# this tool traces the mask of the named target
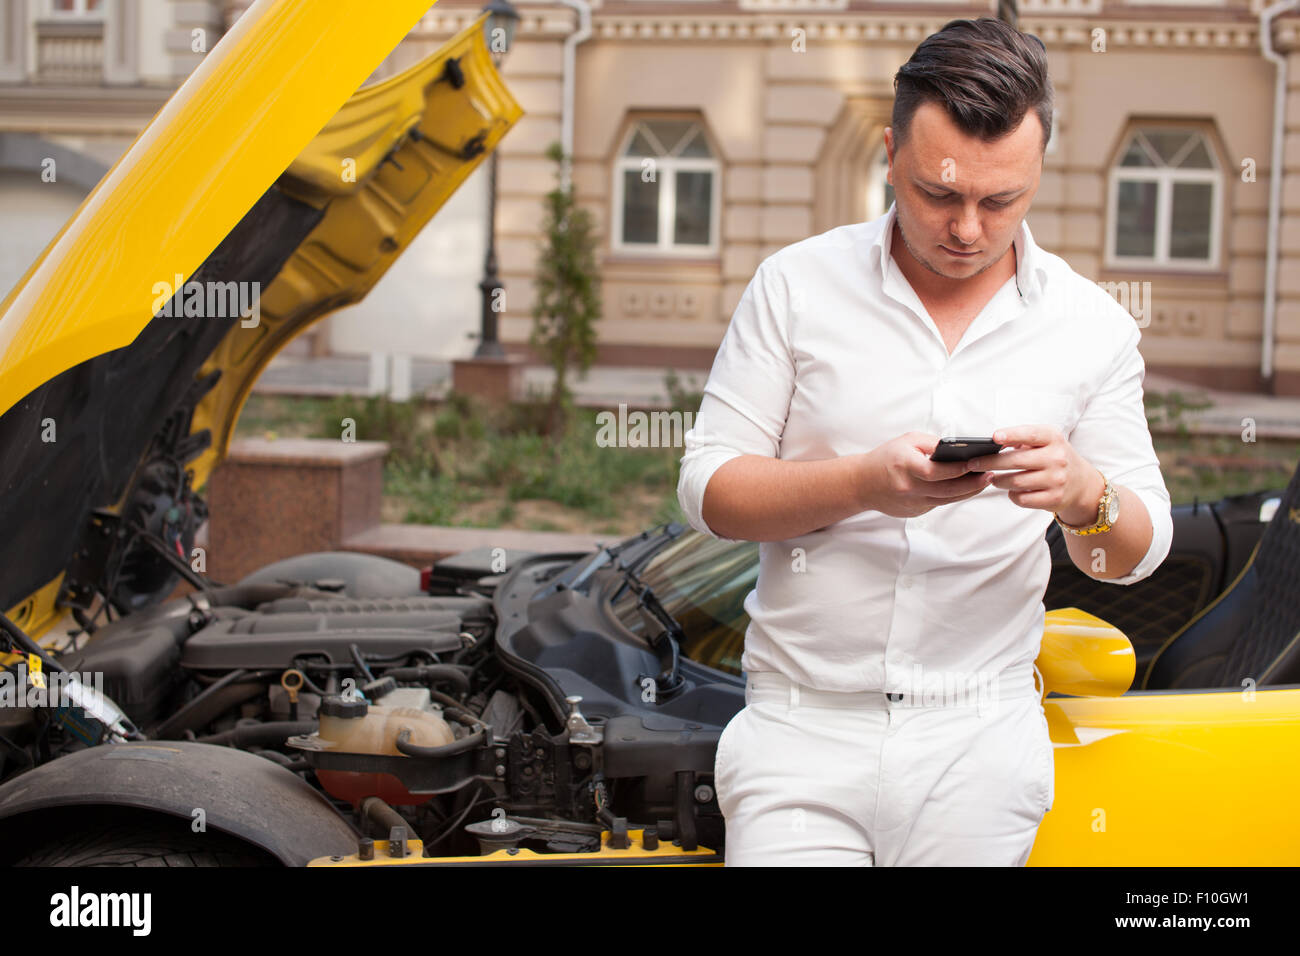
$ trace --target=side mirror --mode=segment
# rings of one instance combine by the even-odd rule
[[[1100,618],[1076,608],[1066,608],[1046,612],[1042,643],[1036,663],[1045,684],[1044,694],[1051,691],[1072,696],[1122,696],[1132,685],[1136,671],[1136,656],[1132,644],[1122,631]]]

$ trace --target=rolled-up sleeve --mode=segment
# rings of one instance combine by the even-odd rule
[[[1138,349],[1141,333],[1134,323],[1131,332],[1124,340],[1100,385],[1088,401],[1081,417],[1069,437],[1070,444],[1113,483],[1129,488],[1145,505],[1152,524],[1152,538],[1147,552],[1129,573],[1121,577],[1102,579],[1108,583],[1126,585],[1145,579],[1165,560],[1171,548],[1173,532],[1170,496],[1161,473],[1145,413],[1143,398],[1144,361]]]
[[[770,257],[761,264],[745,290],[723,338],[704,389],[701,406],[686,434],[677,491],[679,503],[691,527],[722,541],[739,540],[716,534],[704,521],[702,513],[704,495],[710,478],[727,461],[746,454],[778,457],[795,381],[795,365],[790,347],[788,295],[785,280],[776,270]]]

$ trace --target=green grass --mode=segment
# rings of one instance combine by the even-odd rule
[[[393,402],[384,397],[286,398],[253,394],[237,427],[237,434],[339,438],[348,430],[357,441],[385,441],[390,445],[384,471],[385,520],[460,526],[511,527],[551,531],[582,531],[613,535],[631,534],[657,522],[682,519],[675,492],[682,448],[603,447],[597,443],[599,410],[578,407],[568,410],[563,437],[557,442],[545,435],[546,409],[541,403],[516,403],[496,409],[467,396],[452,393],[445,402]],[[680,391],[670,375],[668,393],[683,403],[681,410],[697,410],[699,395]]]
[[[1300,440],[1262,440],[1249,443],[1231,435],[1170,435],[1156,434],[1153,439],[1172,504],[1187,504],[1194,500],[1209,501],[1232,495],[1264,490],[1285,488],[1300,461]],[[1205,462],[1206,458],[1226,460],[1221,462]]]
[[[260,437],[269,433],[283,437],[304,437],[313,434],[318,425],[322,406],[326,400],[314,397],[268,395],[252,393],[245,404],[236,428],[236,437]]]
[[[249,398],[236,434],[338,438],[350,426],[357,440],[387,441],[391,449],[385,463],[385,520],[446,525],[576,531],[606,535],[627,535],[665,521],[684,520],[675,494],[682,448],[602,447],[596,443],[598,409],[570,408],[565,435],[558,443],[545,436],[546,409],[541,403],[515,403],[498,410],[454,392],[445,402],[413,401],[399,404],[382,397],[293,398],[255,394]],[[1197,406],[1196,401],[1176,393],[1148,393],[1148,416],[1154,426],[1175,428],[1174,432],[1156,432],[1154,442],[1173,504],[1212,500],[1228,495],[1284,487],[1300,458],[1300,441],[1263,440],[1246,444],[1237,437],[1188,434],[1181,421],[1182,411]],[[698,411],[701,393],[683,391],[671,373],[665,381],[673,409]]]
[[[1185,412],[1208,408],[1213,404],[1200,392],[1186,393],[1175,388],[1165,392],[1150,390],[1144,392],[1147,420],[1153,431],[1153,443],[1161,462],[1161,470],[1173,504],[1189,504],[1195,500],[1210,501],[1233,495],[1285,487],[1300,461],[1300,440],[1270,439],[1246,442],[1238,435],[1214,435],[1193,433],[1184,417]]]
[[[1144,391],[1144,404],[1148,423],[1152,428],[1165,427],[1172,427],[1181,435],[1189,434],[1188,424],[1182,420],[1183,412],[1201,410],[1211,407],[1212,403],[1200,392],[1190,395],[1176,389],[1165,392],[1150,390]]]

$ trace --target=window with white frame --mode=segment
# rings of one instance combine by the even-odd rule
[[[887,148],[882,141],[875,153],[869,167],[865,200],[865,219],[869,221],[877,218],[887,212],[894,199],[894,188],[888,181],[888,171],[889,165]]]
[[[708,141],[701,121],[689,119],[644,119],[631,124],[615,162],[613,191],[614,205],[612,244],[614,250],[668,255],[717,253],[718,245],[720,197],[720,164]]]
[[[104,0],[47,0],[50,14],[57,17],[75,17],[102,18],[103,14]]]
[[[1107,243],[1107,257],[1110,265],[1184,268],[1217,268],[1224,177],[1212,144],[1205,132],[1194,127],[1145,126],[1132,129],[1110,173]]]

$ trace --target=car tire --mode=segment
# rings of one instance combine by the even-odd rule
[[[70,867],[215,867],[277,865],[269,855],[237,839],[218,833],[169,832],[164,823],[154,822],[124,825],[108,825],[71,835],[61,835],[16,861],[13,866]]]

